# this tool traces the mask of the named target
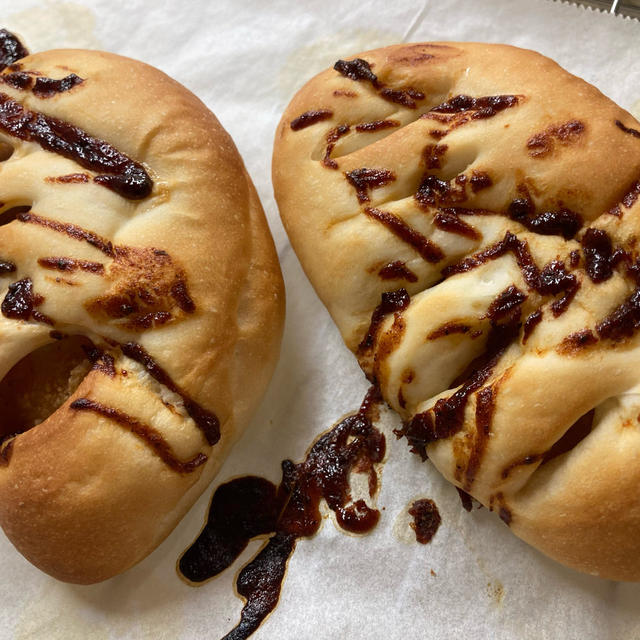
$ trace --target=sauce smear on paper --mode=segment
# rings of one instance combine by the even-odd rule
[[[373,425],[381,399],[377,388],[371,387],[358,412],[346,417],[329,431],[316,440],[304,461],[298,464],[286,459],[282,464],[282,481],[278,487],[264,478],[248,476],[238,478],[220,486],[212,498],[207,522],[200,535],[179,560],[179,572],[191,582],[199,583],[217,575],[230,566],[244,550],[251,539],[257,536],[270,535],[269,539],[256,556],[240,572],[236,581],[237,591],[246,601],[239,624],[225,636],[225,640],[244,640],[252,634],[277,604],[288,561],[294,551],[299,538],[312,536],[318,531],[321,523],[320,503],[323,499],[334,513],[340,528],[355,533],[365,533],[374,528],[379,519],[379,511],[368,506],[363,499],[352,501],[349,480],[351,472],[367,474],[370,497],[375,494],[378,482],[374,464],[382,462],[385,452],[385,436]]]

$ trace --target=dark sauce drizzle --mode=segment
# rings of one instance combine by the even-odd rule
[[[298,464],[286,459],[282,464],[282,481],[278,487],[265,479],[253,476],[242,477],[220,486],[213,495],[207,522],[199,537],[180,559],[178,566],[180,573],[191,582],[202,582],[222,572],[234,562],[252,538],[267,534],[273,534],[253,560],[240,571],[236,582],[238,594],[246,600],[238,625],[225,636],[225,640],[246,640],[277,605],[288,561],[294,551],[299,538],[313,536],[321,525],[320,502],[323,498],[334,513],[341,528],[356,533],[367,533],[377,524],[380,514],[360,499],[351,504],[349,478],[350,472],[367,473],[369,478],[369,492],[372,497],[377,489],[377,477],[374,465],[382,461],[385,451],[385,437],[373,425],[375,407],[381,400],[378,390],[372,387],[367,394],[359,411],[347,417],[316,441],[304,461]]]
[[[454,334],[467,334],[471,329],[471,325],[453,321],[444,324],[432,331],[427,336],[427,340],[434,340]]]
[[[44,149],[75,161],[86,169],[102,172],[93,178],[95,182],[104,186],[126,198],[135,200],[145,198],[150,195],[154,183],[142,166],[104,141],[94,138],[84,131],[64,121],[28,109],[4,93],[0,93],[0,130],[14,137],[39,144]]]
[[[407,512],[414,518],[410,525],[415,532],[416,540],[421,544],[427,544],[432,540],[438,529],[441,523],[441,517],[438,508],[433,500],[424,498],[414,501]]]
[[[506,109],[516,106],[519,102],[519,97],[514,95],[503,95],[487,96],[475,98],[474,97],[462,94],[454,97],[434,107],[426,114],[422,117],[431,117],[438,114],[453,116],[463,113],[471,112],[471,118],[476,120],[489,118]]]
[[[417,282],[418,278],[414,272],[406,266],[406,263],[398,260],[389,263],[380,268],[378,272],[379,277],[384,280],[403,279],[412,283]]]
[[[640,138],[640,131],[637,130],[632,128],[627,127],[619,120],[615,120],[615,125],[624,132],[633,136],[637,138]]]
[[[16,71],[0,76],[0,80],[11,86],[20,90],[31,90],[33,94],[40,98],[45,99],[50,98],[59,93],[67,92],[85,81],[74,73],[72,73],[60,79],[56,79],[40,76],[35,76],[31,73],[20,71]]]
[[[373,312],[369,328],[365,336],[358,347],[358,354],[361,355],[372,349],[381,324],[388,315],[400,312],[408,307],[410,302],[410,297],[405,288],[401,288],[395,291],[385,292],[381,296],[381,302]]]
[[[25,278],[9,285],[8,290],[1,304],[0,309],[3,315],[8,318],[26,321],[30,319],[53,326],[53,320],[41,312],[37,311],[36,307],[40,306],[44,301],[44,297],[35,293],[33,289],[33,284],[30,278]]]
[[[526,242],[519,240],[512,232],[507,232],[502,240],[483,251],[473,255],[456,264],[450,265],[442,270],[442,275],[446,277],[473,269],[508,252],[512,252],[528,287],[543,295],[553,295],[564,294],[560,298],[554,301],[550,307],[555,318],[565,312],[580,287],[580,282],[574,274],[567,272],[563,261],[556,261],[549,262],[541,271],[536,264],[529,250]]]
[[[96,401],[86,398],[80,398],[71,403],[70,408],[76,411],[88,411],[104,417],[127,429],[146,443],[161,459],[165,464],[175,471],[181,473],[190,473],[206,462],[208,458],[205,454],[199,453],[192,459],[184,462],[178,459],[165,439],[157,430],[150,426],[142,423],[135,418],[117,409],[106,406]]]
[[[583,221],[580,215],[566,208],[553,211],[537,212],[535,206],[528,193],[524,192],[522,197],[514,199],[510,204],[507,211],[508,216],[513,220],[518,222],[534,233],[542,235],[560,235],[567,240],[573,238],[582,227]]]
[[[37,97],[44,98],[49,98],[59,93],[65,92],[84,82],[84,79],[72,73],[60,79],[55,79],[43,77],[38,77],[36,80],[32,91]]]
[[[435,226],[442,230],[453,233],[475,240],[480,239],[480,234],[475,228],[465,222],[459,217],[457,212],[453,210],[441,209],[434,218],[434,222]]]
[[[0,259],[0,275],[10,273],[14,273],[17,269],[15,264],[9,261],[4,260]]]
[[[89,411],[102,416],[129,430],[148,445],[161,459],[165,464],[178,473],[191,473],[208,460],[208,456],[200,452],[190,460],[182,461],[177,458],[169,444],[159,431],[118,409],[106,406],[95,400],[84,397],[77,399],[69,405],[71,410],[78,411]],[[217,418],[186,395],[170,377],[140,345],[133,343],[122,345],[115,343],[124,355],[142,364],[149,374],[161,384],[181,396],[186,410],[212,446],[219,440],[219,424]],[[116,377],[115,358],[88,340],[82,347],[93,369],[111,378]],[[7,310],[14,315],[7,316],[26,320],[34,316],[33,307],[36,303],[31,287],[22,284],[20,290],[16,290],[14,299]],[[1,450],[2,442],[19,434],[12,434],[0,440],[0,466],[8,464],[11,452],[7,445]],[[57,340],[64,339],[64,335],[52,330],[51,337]],[[1,311],[6,315],[5,307],[6,297]],[[12,439],[8,444],[12,446]]]
[[[218,418],[212,413],[194,401],[173,381],[169,375],[148,353],[142,346],[136,343],[130,342],[120,346],[123,354],[142,365],[153,378],[183,399],[185,409],[197,426],[203,433],[209,445],[214,446],[220,439],[220,426]]]
[[[349,125],[343,124],[329,131],[326,137],[327,145],[325,151],[325,155],[323,159],[323,165],[329,168],[335,169],[339,168],[337,162],[331,158],[331,154],[335,146],[336,142],[350,131]]]
[[[595,283],[599,283],[607,280],[613,275],[613,266],[612,262],[613,248],[611,240],[609,236],[604,230],[592,228],[586,230],[581,242],[585,260],[585,269],[591,280]]]
[[[38,259],[38,264],[46,269],[55,270],[65,272],[74,272],[79,270],[100,275],[104,273],[104,265],[101,263],[76,259],[67,257],[44,257]]]
[[[473,501],[472,496],[463,490],[456,486],[456,489],[460,499],[462,507],[468,512],[471,512],[473,508]]]
[[[539,309],[530,314],[526,319],[524,323],[523,331],[522,344],[526,344],[527,341],[537,325],[542,321],[543,316],[543,312]]]
[[[46,181],[52,183],[68,184],[79,183],[85,183],[89,182],[90,178],[89,174],[83,173],[74,173],[60,176],[50,177],[45,178]]]
[[[380,120],[361,123],[355,126],[356,131],[361,132],[372,132],[400,126],[400,122],[396,120],[387,119],[385,120]]]
[[[297,131],[305,128],[324,120],[330,119],[333,115],[333,111],[326,109],[307,111],[291,121],[290,126],[293,131]]]
[[[15,35],[5,29],[0,29],[0,71],[8,66],[29,55],[28,51]]]
[[[22,212],[16,216],[16,219],[27,224],[36,224],[57,232],[62,233],[76,240],[84,241],[97,249],[109,257],[115,257],[114,245],[109,241],[94,233],[86,230],[80,227],[69,223],[65,223],[39,216],[31,212]]]
[[[422,92],[412,87],[396,89],[386,87],[372,70],[370,64],[365,60],[360,58],[356,58],[348,61],[344,60],[339,60],[335,63],[333,68],[342,75],[352,80],[370,82],[374,89],[378,90],[378,95],[384,99],[390,102],[396,103],[414,110],[417,106],[416,102],[424,100],[425,96]]]
[[[412,420],[395,432],[398,438],[404,436],[408,441],[413,452],[421,456],[424,461],[427,457],[426,446],[439,439],[449,438],[459,432],[463,425],[465,409],[470,396],[481,388],[489,378],[502,356],[519,334],[521,313],[520,306],[527,297],[513,285],[497,296],[490,306],[487,316],[490,320],[491,326],[484,353],[474,360],[463,375],[460,388],[449,397],[439,399],[431,409],[415,415]]]
[[[359,203],[364,203],[370,200],[368,193],[370,190],[382,187],[396,180],[394,172],[384,169],[379,169],[359,168],[344,174],[347,180],[355,189]]]
[[[617,217],[622,217],[621,205],[628,209],[632,207],[640,196],[640,181],[636,181],[631,186],[621,200],[620,203],[614,206],[609,210],[609,214],[613,215]]]
[[[407,224],[400,218],[389,212],[374,208],[365,208],[365,214],[369,217],[384,225],[388,230],[401,240],[412,247],[424,260],[430,263],[436,263],[444,258],[444,253],[439,247],[425,236]]]

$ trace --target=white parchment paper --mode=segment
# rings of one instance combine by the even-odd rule
[[[0,0],[4,26],[21,34],[31,51],[63,47],[100,48],[137,58],[159,67],[195,92],[214,111],[235,140],[263,201],[278,248],[288,292],[287,324],[281,360],[268,393],[249,430],[232,453],[213,485],[164,544],[132,571],[99,585],[84,587],[61,584],[34,569],[0,534],[0,637],[48,639],[219,639],[237,623],[242,604],[232,590],[236,572],[260,547],[254,541],[233,568],[198,589],[187,586],[176,577],[175,561],[200,531],[214,486],[235,476],[251,473],[279,481],[281,459],[301,460],[315,436],[358,405],[368,385],[303,274],[279,221],[270,183],[271,142],[280,114],[294,93],[306,80],[339,58],[368,49],[404,41],[461,40],[504,42],[541,51],[600,88],[603,92],[637,115],[640,96],[640,23],[547,0],[371,0],[354,3],[346,0],[249,2],[196,0],[177,2]],[[640,638],[640,585],[608,582],[566,570],[518,540],[486,509],[463,512],[456,491],[430,466],[409,453],[406,443],[390,436],[378,504],[383,516],[374,533],[360,538],[339,532],[329,517],[315,538],[300,541],[288,569],[279,605],[253,637],[271,639],[551,638],[610,639]],[[432,497],[440,508],[444,522],[430,546],[417,545],[408,524],[407,505],[417,497]],[[388,434],[396,419],[389,412],[384,421]]]

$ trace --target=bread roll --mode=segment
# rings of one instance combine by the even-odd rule
[[[416,452],[430,459],[447,479],[497,513],[516,535],[565,565],[609,579],[640,580],[640,368],[640,264],[637,260],[640,234],[640,123],[593,87],[537,53],[502,45],[432,43],[391,46],[342,60],[307,83],[288,105],[276,134],[272,177],[282,218],[306,273],[365,371],[405,422],[402,431]]]
[[[0,419],[0,524],[17,549],[39,568],[60,580],[88,584],[109,578],[143,559],[168,535],[213,478],[250,418],[269,380],[278,355],[284,312],[283,284],[274,247],[258,197],[233,142],[210,111],[189,91],[156,69],[128,58],[97,51],[57,50],[22,57],[5,68],[0,77],[0,142],[4,151],[0,171],[0,397],[3,407]]]

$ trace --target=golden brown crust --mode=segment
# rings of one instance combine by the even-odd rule
[[[284,291],[277,259],[261,205],[233,142],[210,111],[188,91],[153,67],[108,53],[59,50],[32,55],[19,61],[20,68],[58,79],[72,72],[85,80],[70,90],[46,99],[4,83],[0,90],[29,109],[63,120],[108,143],[144,166],[155,183],[150,197],[131,201],[92,180],[96,173],[30,142],[0,133],[15,150],[0,172],[0,198],[5,210],[17,205],[30,205],[29,217],[0,226],[1,258],[17,265],[14,273],[0,275],[0,297],[5,299],[10,283],[29,278],[43,301],[36,309],[54,322],[57,333],[86,335],[113,360],[113,376],[104,360],[91,370],[65,404],[44,422],[9,441],[10,463],[0,467],[0,523],[16,547],[36,565],[59,579],[82,583],[97,582],[119,573],[146,556],[165,538],[213,478],[259,401],[277,360],[284,313]],[[28,353],[50,341],[52,327],[36,320],[11,318],[0,315],[0,378]],[[212,446],[192,416],[190,400],[220,420],[220,440]],[[42,258],[61,257],[103,265],[102,270],[44,268]],[[135,357],[142,349],[168,374],[169,384],[154,378]],[[170,450],[164,459],[144,437],[134,433],[148,427],[158,432]],[[87,406],[71,407],[80,398],[113,410],[108,416]],[[108,244],[82,239],[76,229],[90,232]],[[171,455],[179,462],[197,460],[191,468],[171,467]],[[54,179],[83,172],[89,180]]]
[[[516,534],[568,566],[610,578],[640,581],[640,563],[635,533],[640,522],[639,478],[634,461],[640,454],[640,405],[635,360],[640,322],[640,283],[635,266],[640,225],[640,124],[591,86],[537,53],[500,45],[431,43],[394,46],[364,53],[315,77],[294,97],[277,129],[273,163],[274,188],[283,221],[307,274],[366,373],[380,384],[385,399],[405,419],[405,433],[418,451],[427,454],[446,477],[502,516]]]

